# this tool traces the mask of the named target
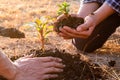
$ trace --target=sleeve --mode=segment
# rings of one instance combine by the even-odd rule
[[[117,12],[120,14],[120,0],[106,0],[105,3],[106,3],[110,6]]]

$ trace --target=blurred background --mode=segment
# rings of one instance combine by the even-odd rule
[[[5,27],[13,27],[18,28],[24,24],[28,22],[30,22],[35,19],[34,18],[38,17],[36,18],[43,16],[49,16],[56,17],[57,13],[57,11],[56,13],[58,6],[56,6],[64,1],[66,0],[64,0],[0,0],[0,26]],[[78,11],[79,7],[79,2],[81,1],[77,0],[67,0],[71,5],[70,7],[71,9],[71,13],[76,13]]]

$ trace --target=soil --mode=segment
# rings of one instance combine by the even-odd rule
[[[65,26],[67,26],[75,29],[80,25],[83,23],[84,23],[84,19],[83,18],[70,15],[67,15],[63,14],[59,16],[57,20],[54,24],[55,31],[58,32],[59,32],[59,28]]]
[[[7,80],[7,79],[1,76],[0,75],[0,80]]]
[[[98,64],[94,64],[90,62],[82,60],[80,55],[79,54],[75,55],[71,55],[70,53],[65,52],[65,50],[51,49],[50,50],[46,50],[43,54],[42,51],[43,50],[32,50],[28,53],[30,54],[34,54],[35,57],[40,57],[51,56],[61,58],[63,60],[63,64],[64,64],[67,66],[65,67],[63,72],[59,74],[59,77],[54,79],[48,79],[51,80],[98,80],[100,79],[105,80],[105,74],[103,70],[102,70]]]
[[[0,35],[3,36],[13,38],[25,38],[25,34],[24,33],[20,31],[15,28],[8,28],[0,27]]]

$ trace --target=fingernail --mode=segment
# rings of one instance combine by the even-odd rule
[[[57,58],[57,60],[61,62],[62,60],[63,59]]]
[[[60,69],[60,72],[63,72],[63,69]]]
[[[77,31],[81,31],[81,28],[77,28]]]
[[[66,67],[66,65],[63,65],[63,67]]]
[[[55,77],[58,77],[58,75],[55,75]]]
[[[64,27],[60,26],[59,29],[60,30]]]

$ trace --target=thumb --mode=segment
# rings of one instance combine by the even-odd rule
[[[32,54],[24,56],[24,58],[32,58],[36,55],[35,54]]]
[[[78,26],[76,30],[79,31],[84,31],[89,29],[89,27],[87,23],[85,21],[85,23]]]

